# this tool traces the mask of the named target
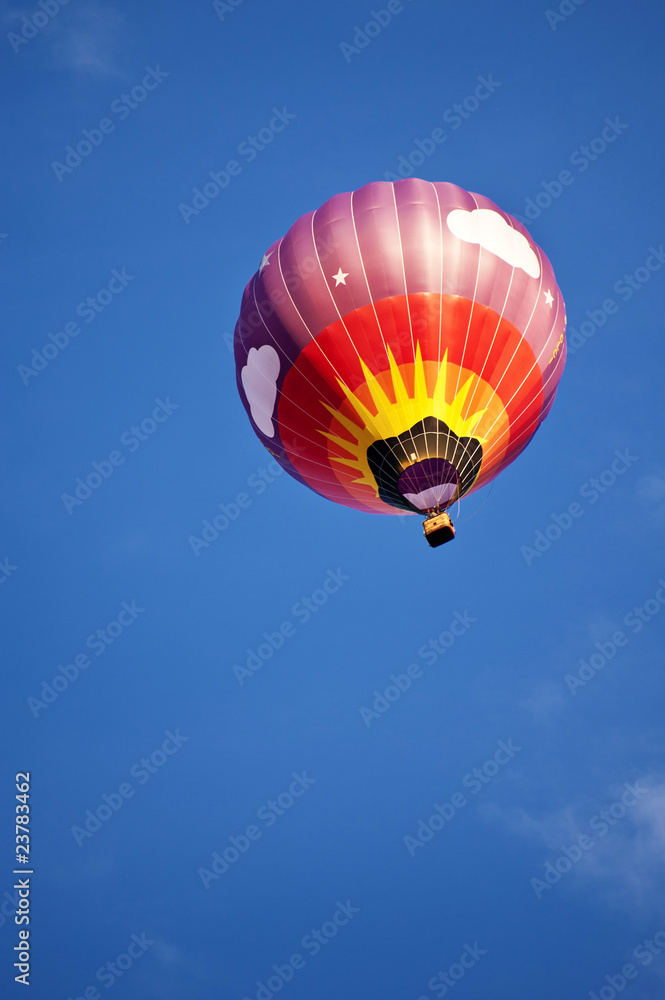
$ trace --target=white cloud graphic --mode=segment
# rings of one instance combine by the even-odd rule
[[[247,363],[241,372],[241,380],[250,408],[252,418],[260,430],[268,437],[272,438],[275,432],[272,418],[277,392],[276,382],[280,368],[280,360],[276,351],[271,345],[264,345],[259,348],[251,348],[248,354]]]
[[[540,265],[536,255],[525,236],[510,226],[500,214],[488,209],[477,209],[470,211],[457,209],[450,212],[447,217],[448,229],[458,238],[466,242],[478,244],[512,266],[522,268],[530,277],[537,278],[540,274]]]

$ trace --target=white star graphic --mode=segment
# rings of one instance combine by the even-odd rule
[[[344,273],[340,266],[338,273],[332,276],[336,282],[336,288],[340,284],[347,285],[345,280],[349,273]]]
[[[544,293],[546,301],[549,307],[552,308],[553,302],[554,300],[549,289],[548,289],[546,293]]]
[[[263,269],[271,263],[269,259],[275,251],[269,253],[264,255],[261,261],[259,269],[259,274],[261,274]]]

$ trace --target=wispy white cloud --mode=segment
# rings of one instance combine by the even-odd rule
[[[4,3],[0,0],[0,27],[15,36],[12,46],[17,53],[21,53],[26,45],[38,46],[41,41],[40,57],[46,65],[58,70],[66,69],[97,76],[126,76],[119,67],[119,58],[126,50],[126,41],[121,34],[125,19],[123,13],[104,0],[83,0],[60,7],[53,13],[46,13],[38,6],[21,3]],[[39,19],[35,25],[35,15]]]
[[[639,501],[646,505],[648,504],[661,503],[665,501],[665,475],[659,473],[644,476],[637,482],[637,493]]]
[[[641,914],[662,907],[665,880],[665,780],[652,778],[639,783],[650,785],[651,791],[631,811],[623,825],[619,823],[601,850],[590,852],[588,865],[586,873],[589,879],[601,884],[605,897],[613,904]]]
[[[102,0],[90,0],[71,8],[71,17],[54,22],[52,53],[55,68],[74,70],[100,76],[125,76],[118,66],[118,56],[122,49],[120,33],[124,20],[124,14]]]
[[[543,680],[536,683],[527,697],[520,702],[521,707],[531,714],[537,723],[547,723],[553,720],[569,701],[565,696],[564,689],[560,681]]]
[[[575,630],[561,639],[561,644],[550,653],[548,669],[552,672],[549,678],[536,678],[527,683],[527,693],[518,703],[538,723],[551,723],[571,702],[571,692],[576,693],[575,685],[571,688],[566,678],[579,678],[581,663],[587,663],[592,656],[598,656],[603,648],[610,650],[610,655],[604,654],[605,666],[616,658],[616,669],[625,668],[633,654],[631,649],[626,656],[624,648],[613,647],[612,636],[617,630],[625,629],[624,614],[630,611],[629,605],[621,613],[611,614],[601,609],[587,616],[585,620],[581,620]],[[597,678],[607,676],[613,672],[613,667],[605,670],[601,668],[596,673]],[[583,673],[584,683],[595,679]]]
[[[561,881],[568,891],[592,892],[595,898],[629,912],[640,919],[661,908],[665,883],[665,775],[651,775],[630,783],[648,790],[618,818],[610,812],[607,824],[607,811],[619,802],[626,789],[624,784],[611,787],[593,803],[587,798],[546,814],[539,814],[526,808],[506,809],[495,804],[487,804],[482,813],[486,820],[501,823],[510,833],[544,845],[543,865],[561,855],[563,846],[577,844],[581,835],[591,837],[593,845],[574,866],[574,872]],[[542,878],[542,871],[536,870],[527,875]],[[603,823],[607,828],[603,834]]]
[[[636,496],[639,504],[652,521],[665,525],[665,470],[659,467],[644,475],[637,481],[636,490]]]

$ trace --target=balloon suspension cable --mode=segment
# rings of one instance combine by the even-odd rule
[[[478,514],[485,504],[489,498],[493,490],[496,480],[493,480],[490,485],[490,487],[483,500],[480,506],[471,514],[458,524],[462,525],[467,522]],[[458,503],[459,506],[459,500]],[[459,507],[458,510],[459,513]]]
[[[437,515],[448,511],[457,504],[457,512],[455,515],[456,518],[459,514],[460,508],[460,498],[450,506],[438,505],[425,509],[424,513],[428,519],[437,516]]]

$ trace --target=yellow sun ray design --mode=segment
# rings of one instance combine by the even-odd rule
[[[488,385],[476,375],[471,374],[455,395],[455,389],[460,369],[455,365],[453,377],[448,378],[450,368],[447,349],[438,367],[432,392],[428,391],[425,365],[422,358],[420,344],[417,343],[415,365],[409,364],[413,369],[413,394],[409,393],[401,372],[390,348],[387,349],[389,364],[389,383],[394,399],[394,403],[377,376],[373,375],[360,357],[360,362],[375,412],[338,379],[340,388],[361,424],[343,413],[324,403],[325,407],[350,435],[352,440],[329,431],[318,430],[335,448],[335,452],[329,450],[329,459],[361,474],[352,482],[372,488],[378,497],[377,484],[367,461],[367,450],[374,442],[402,434],[428,416],[442,420],[458,437],[473,436],[483,444],[485,440],[478,431],[482,419],[488,412],[492,391]],[[478,394],[488,400],[488,405],[473,412],[469,412]],[[429,456],[413,454],[413,461],[421,460]],[[429,362],[430,376],[434,362]],[[446,395],[455,397],[449,402]]]

